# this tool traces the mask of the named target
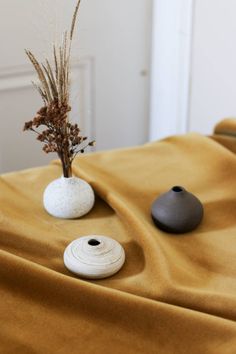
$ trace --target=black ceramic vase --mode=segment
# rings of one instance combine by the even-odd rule
[[[157,227],[164,231],[171,233],[183,233],[191,231],[195,229],[199,225],[202,220],[203,216],[203,207],[199,199],[192,194],[188,192],[182,187],[178,186],[174,186],[170,191],[162,195],[155,200],[153,204],[151,209],[151,213],[153,220]]]

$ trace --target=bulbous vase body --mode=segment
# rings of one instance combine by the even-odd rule
[[[117,241],[106,236],[98,235],[91,235],[87,236],[81,237],[71,242],[66,248],[64,254],[64,263],[68,270],[83,278],[94,279],[100,279],[108,277],[118,272],[125,262],[125,253],[123,247]]]
[[[44,192],[43,199],[44,206],[47,212],[53,216],[60,218],[66,218],[71,219],[78,218],[88,213],[92,208],[94,204],[95,198],[93,190],[91,186],[85,181],[79,178],[75,177],[68,178],[62,177],[51,182],[46,188]]]
[[[183,187],[175,186],[168,192],[162,195],[154,201],[151,209],[151,213],[153,220],[157,227],[167,232],[172,233],[183,233],[191,231],[195,229],[199,225],[202,220],[203,216],[203,207],[201,203],[197,197],[190,193],[186,191]]]

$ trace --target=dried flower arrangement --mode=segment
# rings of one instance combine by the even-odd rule
[[[70,78],[70,69],[71,47],[75,26],[81,0],[78,0],[73,16],[69,35],[67,31],[63,34],[63,40],[60,46],[53,45],[53,65],[47,58],[44,63],[40,63],[30,51],[26,50],[27,55],[38,75],[39,84],[32,83],[38,91],[44,103],[44,105],[37,113],[33,120],[25,123],[24,130],[36,132],[38,140],[44,143],[43,150],[47,153],[53,152],[57,153],[62,165],[64,177],[68,178],[72,176],[72,171],[71,167],[74,159],[78,153],[83,153],[88,146],[94,146],[95,141],[91,141],[87,142],[87,137],[82,136],[79,128],[77,124],[70,124],[68,115],[71,110],[69,102]],[[38,128],[44,126],[46,129],[39,131]]]

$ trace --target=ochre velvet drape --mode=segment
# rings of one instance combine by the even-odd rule
[[[1,176],[0,183],[0,353],[79,354],[173,354],[183,353],[194,354],[236,354],[236,155],[236,138],[228,134],[221,127],[212,138],[194,134],[176,137],[134,148],[92,154],[80,157],[75,161],[73,172],[91,183],[96,193],[95,207],[89,214],[79,220],[65,220],[53,218],[44,211],[42,203],[42,193],[47,184],[61,174],[59,163],[55,162],[46,167],[26,170]],[[119,241],[126,251],[126,262],[120,272],[108,279],[92,281],[83,280],[70,273],[63,265],[63,253],[65,248],[73,239],[90,234],[100,234],[109,236]],[[153,225],[150,215],[150,206],[154,199],[175,185],[181,185],[194,194],[202,201],[205,211],[203,222],[195,231],[182,235],[173,235],[162,232]],[[236,124],[232,119],[230,129]]]

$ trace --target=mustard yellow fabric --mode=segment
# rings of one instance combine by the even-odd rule
[[[92,154],[78,158],[74,164],[74,174],[90,182],[96,193],[96,203],[94,209],[86,216],[77,220],[65,220],[53,218],[44,211],[42,203],[42,193],[49,182],[60,176],[61,170],[58,161],[46,167],[26,170],[0,176],[0,353],[79,354],[167,354],[171,353],[206,354],[236,354],[236,157],[234,153],[216,140],[196,134],[189,134],[181,137],[173,137],[139,147]],[[120,272],[108,279],[92,281],[82,280],[70,273],[63,265],[63,253],[66,246],[74,239],[88,234],[100,234],[107,235],[119,241],[126,251],[126,262]],[[153,225],[150,215],[150,207],[154,199],[175,185],[181,185],[196,195],[204,204],[205,213],[203,223],[193,232],[182,235],[173,235],[162,232]]]
[[[227,135],[231,136],[236,137],[236,119],[234,118],[227,118],[221,121],[215,126],[214,133],[217,134]]]
[[[226,118],[218,123],[215,128],[214,131],[213,139],[232,151],[232,152],[236,153],[236,146],[235,142],[236,136],[236,119],[234,118]]]

